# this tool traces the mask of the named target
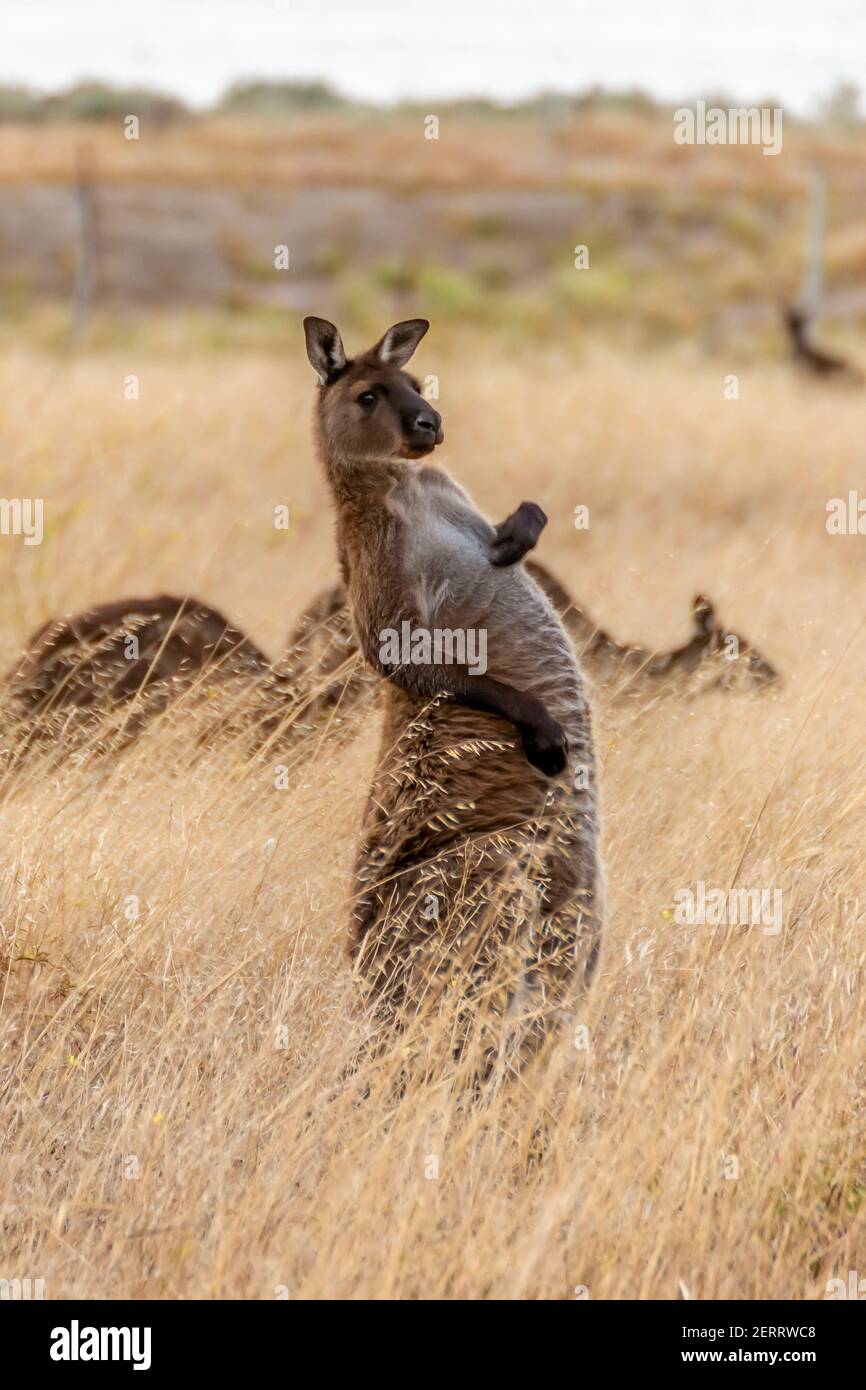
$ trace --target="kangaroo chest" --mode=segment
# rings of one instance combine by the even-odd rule
[[[477,512],[467,495],[446,477],[428,468],[408,476],[392,489],[385,504],[396,525],[401,570],[408,589],[414,593],[419,611],[427,618],[433,618],[436,609],[452,597],[472,592],[480,577],[489,571],[489,546],[494,534],[493,527]]]

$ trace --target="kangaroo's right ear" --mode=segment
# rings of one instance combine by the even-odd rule
[[[696,629],[699,634],[709,637],[715,631],[716,625],[715,609],[710,600],[700,594],[693,599],[693,613]]]
[[[371,351],[370,356],[377,358],[380,363],[402,369],[407,363],[430,326],[429,321],[425,319],[414,319],[395,324],[387,331]]]
[[[322,385],[327,385],[334,381],[346,367],[347,361],[340,334],[335,325],[328,321],[314,316],[308,316],[303,320],[308,357]]]

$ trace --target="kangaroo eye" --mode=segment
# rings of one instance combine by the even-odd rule
[[[357,403],[366,410],[370,410],[375,406],[377,399],[375,392],[368,391],[361,394],[357,399]]]

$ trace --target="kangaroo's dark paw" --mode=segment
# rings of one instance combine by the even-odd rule
[[[524,750],[529,762],[549,777],[553,777],[561,773],[567,764],[569,744],[565,731],[557,721],[551,719],[542,726],[534,726],[523,731],[521,735]]]
[[[506,566],[519,562],[535,545],[548,520],[541,507],[534,503],[524,501],[516,511],[498,526],[490,548],[490,560],[494,566]]]

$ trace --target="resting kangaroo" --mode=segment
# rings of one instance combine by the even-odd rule
[[[0,681],[0,729],[5,725],[2,760],[19,760],[29,747],[52,741],[61,757],[79,735],[96,751],[120,746],[111,726],[122,720],[123,743],[133,740],[153,716],[196,689],[205,694],[228,679],[250,687],[249,697],[237,704],[255,744],[272,743],[284,750],[326,725],[330,736],[351,736],[379,693],[381,682],[360,660],[343,583],[323,589],[305,609],[290,635],[283,659],[274,666],[253,641],[214,609],[193,598],[166,596],[115,601],[45,623],[29,638],[21,658]],[[722,625],[708,599],[694,599],[694,634],[684,645],[663,652],[619,643],[585,613],[544,565],[527,559],[525,567],[553,605],[575,645],[581,664],[596,688],[613,696],[641,699],[688,686],[696,676],[702,686],[730,688],[743,681],[762,687],[778,678],[775,669],[750,642]],[[137,657],[129,650],[131,637],[137,638]],[[231,731],[237,721],[217,725]]]
[[[83,711],[87,717],[74,726],[86,737],[99,733],[102,719],[135,702],[135,710],[123,723],[126,742],[136,736],[153,716],[194,689],[209,690],[213,683],[236,677],[253,684],[253,699],[246,707],[246,723],[259,741],[277,731],[280,748],[295,742],[328,720],[333,733],[352,734],[359,717],[379,692],[380,680],[360,662],[344,585],[339,582],[321,591],[304,611],[290,635],[283,658],[275,667],[257,646],[218,611],[197,600],[166,595],[106,603],[69,617],[48,620],[31,636],[18,663],[0,681],[4,714],[16,755],[30,745],[51,739],[68,747],[73,733],[69,712]],[[761,687],[777,679],[777,671],[749,641],[721,624],[709,599],[694,599],[694,634],[684,645],[663,652],[620,643],[584,612],[546,567],[532,559],[524,566],[553,605],[575,645],[581,664],[599,691],[640,699],[679,688],[698,676],[702,685],[730,688],[742,681]],[[138,638],[138,657],[130,654],[131,637]],[[118,747],[110,735],[106,747]]]
[[[137,736],[149,721],[185,692],[197,686],[210,691],[216,682],[237,689],[237,696],[219,707],[223,730],[236,728],[238,713],[245,727],[251,722],[264,737],[279,726],[296,704],[294,681],[274,667],[249,637],[230,624],[219,612],[191,598],[181,599],[163,595],[101,605],[72,617],[49,620],[33,634],[20,660],[2,680],[3,761],[13,767],[32,746],[48,744],[61,751],[84,741],[95,751],[119,748]],[[256,697],[251,703],[247,697],[252,686]]]
[[[481,1036],[486,1054],[544,1037],[551,1019],[572,1004],[577,986],[591,973],[598,952],[601,922],[597,795],[590,717],[574,649],[551,604],[520,563],[547,521],[539,507],[527,502],[494,528],[446,472],[423,461],[443,439],[440,415],[421,397],[419,384],[403,370],[429,325],[424,319],[397,324],[371,349],[349,362],[336,327],[323,319],[306,318],[307,351],[320,383],[315,419],[317,447],[335,506],[338,554],[359,645],[368,663],[386,682],[382,741],[358,854],[351,946],[360,971],[385,1012],[435,998],[437,987],[460,980],[461,996],[484,999],[497,1023]],[[472,674],[467,661],[432,661],[428,648],[432,631],[485,634],[488,669]],[[412,659],[393,661],[384,655],[390,635],[406,631],[411,631]],[[516,1029],[507,1041],[506,1014]]]
[[[791,342],[793,358],[798,364],[817,376],[824,378],[842,379],[850,383],[862,384],[863,378],[859,370],[844,359],[814,346],[811,316],[804,310],[791,306],[784,310],[785,325]]]

